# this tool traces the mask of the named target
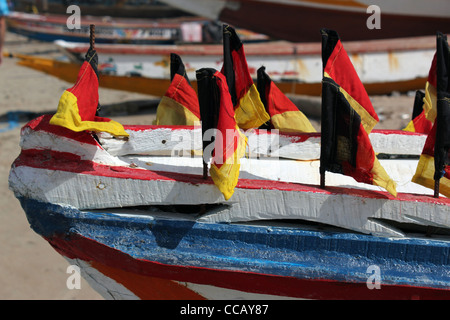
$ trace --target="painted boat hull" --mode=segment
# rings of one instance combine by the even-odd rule
[[[90,24],[96,25],[95,39],[96,43],[101,44],[122,43],[143,45],[144,44],[172,44],[180,42],[187,43],[209,43],[217,41],[214,35],[208,37],[208,26],[212,23],[205,18],[189,16],[173,18],[153,19],[132,19],[104,17],[83,16],[79,27],[68,29],[73,19],[68,15],[54,15],[48,14],[44,15],[13,12],[7,16],[8,31],[20,34],[29,38],[47,42],[62,40],[72,42],[89,43],[90,35]],[[247,30],[239,30],[245,40],[262,41],[267,40],[267,36],[251,32]]]
[[[160,97],[164,96],[170,84],[170,77],[164,78],[143,77],[135,72],[126,72],[130,75],[125,75],[121,76],[104,73],[100,74],[100,80],[99,85],[104,88],[112,89],[151,95]],[[79,64],[23,55],[14,55],[19,59],[18,64],[56,77],[67,82],[72,83],[76,81],[76,75],[80,66]],[[389,81],[377,81],[364,84],[365,88],[369,95],[379,95],[388,94],[394,91],[405,92],[423,89],[427,81],[427,77],[422,77],[417,73],[418,77],[410,79],[406,78]],[[322,86],[321,82],[313,83],[299,82],[291,80],[282,80],[276,81],[277,87],[286,94],[314,96],[321,96]],[[197,83],[195,78],[191,78],[191,86],[197,91]],[[158,66],[160,72],[164,73],[166,68]],[[418,68],[416,72],[426,72]],[[133,70],[134,65],[130,65]]]
[[[43,15],[12,12],[7,18],[8,30],[36,40],[51,42],[58,40],[62,40],[74,42],[89,42],[90,35],[89,30],[91,24],[96,24],[96,43],[116,43],[153,44],[173,43],[181,41],[189,41],[190,34],[183,31],[185,26],[190,26],[195,25],[197,32],[195,36],[196,41],[202,41],[202,29],[207,20],[193,17],[183,17],[167,19],[156,19],[152,20],[138,19],[116,19],[84,16],[81,20],[79,28],[69,29],[67,24],[71,22],[68,15]]]
[[[171,17],[186,16],[186,12],[173,8],[159,4],[153,4],[152,1],[141,1],[137,4],[133,3],[135,1],[109,1],[105,4],[99,2],[95,3],[82,1],[71,1],[70,4],[79,6],[83,15],[92,16],[128,17],[129,18],[164,18]],[[58,0],[51,1],[34,1],[33,6],[33,11],[36,10],[38,12],[63,15],[67,13],[68,4]],[[16,11],[25,12],[30,12],[30,1],[24,0],[16,0],[14,3],[14,7]]]
[[[73,264],[79,264],[88,274],[87,278],[101,286],[100,292],[107,298],[122,299],[222,299],[237,298],[264,299],[289,298],[314,299],[450,299],[450,242],[430,239],[400,239],[395,240],[351,233],[342,233],[307,230],[293,226],[268,226],[204,223],[197,222],[185,213],[183,218],[134,213],[128,214],[105,211],[80,211],[74,208],[39,202],[30,199],[20,198],[32,228]],[[380,289],[374,288],[373,270],[380,270]]]
[[[389,84],[419,80],[424,83],[428,76],[430,65],[435,52],[435,37],[418,37],[392,40],[377,40],[345,43],[346,50],[362,82],[366,85],[384,85],[394,91]],[[138,75],[142,77],[170,79],[170,54],[175,53],[182,57],[189,80],[196,80],[195,71],[205,67],[221,70],[223,63],[223,45],[219,44],[202,45],[198,44],[194,45],[117,45],[98,45],[96,49],[100,55],[99,70],[110,75],[122,76],[127,75]],[[320,43],[292,43],[280,41],[275,42],[253,43],[244,44],[245,51],[249,72],[253,79],[257,79],[257,70],[262,66],[266,66],[266,72],[276,83],[283,82],[290,84],[320,85],[322,78],[322,59]],[[59,41],[55,42],[68,57],[78,57],[77,62],[81,61],[88,49],[88,45]],[[316,40],[321,39],[317,35]]]
[[[241,176],[233,197],[229,202],[225,200],[210,178],[203,179],[203,162],[201,157],[191,157],[191,150],[196,150],[195,143],[201,143],[201,138],[192,145],[189,134],[195,134],[194,128],[162,127],[147,131],[145,127],[125,127],[130,133],[130,139],[126,142],[101,138],[102,146],[88,133],[75,133],[60,127],[49,125],[50,116],[44,116],[30,122],[22,131],[22,152],[13,164],[10,175],[10,187],[18,197],[28,197],[42,202],[66,204],[82,210],[93,209],[164,205],[213,205],[199,219],[205,222],[237,222],[273,219],[302,219],[335,226],[359,232],[382,236],[403,237],[407,236],[394,224],[412,224],[450,229],[448,218],[450,212],[449,199],[443,197],[436,199],[431,196],[432,191],[410,182],[418,160],[381,160],[389,175],[397,179],[399,195],[395,198],[375,186],[358,183],[349,177],[327,173],[327,189],[317,187],[319,179],[319,164],[313,157],[319,141],[314,135],[286,136],[280,135],[279,143],[271,143],[278,135],[259,133],[249,137],[249,150],[260,150],[241,161]],[[375,135],[373,140],[390,141],[411,151],[414,144],[423,145],[422,135],[399,134]],[[289,159],[290,154],[306,154],[302,160]],[[187,146],[188,156],[179,157],[175,154]],[[155,156],[155,151],[162,156]]]
[[[154,151],[166,153],[181,136],[195,134],[195,127],[165,127],[125,126],[131,137],[125,142],[102,135],[96,140],[89,132],[77,133],[49,124],[49,115],[30,121],[22,130],[21,154],[12,166],[9,181],[11,189],[22,204],[32,228],[45,239],[72,264],[79,266],[88,281],[105,297],[115,299],[288,299],[450,299],[450,242],[448,236],[450,199],[417,194],[399,194],[397,199],[382,191],[362,189],[357,186],[342,186],[343,180],[338,181],[339,186],[324,189],[298,182],[279,181],[282,177],[257,177],[263,168],[264,159],[258,159],[245,169],[231,200],[226,202],[210,178],[205,180],[196,170],[201,168],[201,158],[171,158],[152,155]],[[314,148],[316,134],[281,136],[281,147],[287,141],[298,151]],[[402,134],[407,137],[406,150],[422,143],[422,135],[403,133],[376,134],[370,139],[391,140],[398,144]],[[294,175],[296,160],[284,160],[283,169]],[[381,289],[374,289],[369,281],[380,279]],[[260,140],[273,133],[251,132]],[[426,237],[429,229],[445,231]],[[255,138],[249,137],[249,148],[254,150]],[[258,151],[261,157],[270,155],[262,149]],[[279,152],[288,158],[290,150]],[[401,161],[400,168],[405,172],[406,165]],[[193,162],[192,168],[182,164]]]
[[[320,29],[325,27],[339,31],[341,38],[348,41],[421,36],[435,34],[437,30],[445,33],[450,32],[450,7],[445,0],[436,0],[424,2],[411,0],[395,1],[375,1],[381,10],[381,29],[368,29],[367,22],[372,13],[367,14],[367,8],[375,2],[371,1],[343,1],[342,2],[311,0],[306,1],[296,0],[281,1],[263,0],[215,1],[191,0],[187,1],[173,0],[163,0],[166,4],[213,19],[217,19],[236,26],[245,28],[271,36],[275,38],[295,42],[315,42]]]

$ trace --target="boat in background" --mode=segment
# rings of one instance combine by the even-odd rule
[[[364,0],[341,1],[305,0],[287,0],[283,1],[267,0],[214,0],[210,1],[196,0],[160,0],[174,7],[215,20],[219,20],[232,25],[268,35],[276,39],[294,42],[316,42],[318,31],[324,26],[333,29],[338,29],[342,38],[348,41],[424,36],[434,34],[438,31],[445,33],[450,32],[450,4],[445,0],[418,1],[414,0],[391,1],[387,0],[376,1]],[[367,24],[374,11],[367,12],[369,6],[376,4],[381,10],[381,29],[368,29]]]
[[[405,92],[424,88],[429,71],[429,63],[432,59],[435,51],[435,36],[430,36],[395,40],[351,41],[345,43],[347,51],[357,71],[369,94],[374,95],[388,94],[393,91]],[[195,71],[203,67],[221,69],[223,62],[223,46],[219,44],[204,44],[154,45],[98,44],[96,48],[100,56],[99,69],[104,74],[119,76],[134,75],[147,78],[158,79],[168,79],[170,75],[170,54],[175,53],[182,57],[186,67],[186,71],[190,79],[195,79]],[[264,65],[267,73],[280,89],[285,93],[319,96],[321,92],[321,43],[292,43],[284,41],[268,41],[261,43],[245,43],[245,51],[249,70],[253,79],[257,79],[257,70]],[[84,60],[84,54],[88,48],[88,44],[57,41],[56,44],[71,60],[79,63]],[[247,38],[240,33],[241,40]]]
[[[63,40],[73,42],[89,42],[89,25],[96,24],[96,43],[103,43],[161,44],[186,43],[217,43],[221,41],[221,29],[216,27],[216,23],[208,19],[190,16],[173,18],[149,19],[130,19],[120,18],[85,16],[81,19],[81,27],[77,29],[68,29],[67,24],[68,15],[33,14],[17,12],[12,12],[7,18],[8,30],[15,33],[34,39],[42,41],[50,41]],[[242,38],[248,41],[265,41],[269,37],[246,30],[242,30]]]
[[[149,19],[187,16],[189,13],[166,5],[158,1],[152,0],[142,0],[138,1],[126,0],[108,0],[105,4],[105,1],[75,1],[49,0],[43,1],[21,0],[12,0],[14,11],[33,13],[65,14],[69,5],[76,5],[80,8],[83,15],[120,17],[127,18],[145,18]]]
[[[166,92],[167,88],[170,84],[170,78],[163,78],[143,77],[137,72],[130,73],[122,76],[110,74],[110,69],[115,70],[113,65],[106,63],[101,67],[107,72],[100,74],[100,87],[105,88],[150,95],[158,97],[162,97]],[[77,63],[20,54],[6,54],[18,59],[18,64],[56,77],[70,83],[76,81],[76,76],[73,72],[77,70],[81,66]],[[426,78],[421,77],[413,79],[393,82],[375,83],[369,83],[365,84],[367,92],[371,95],[378,95],[389,94],[393,92],[405,92],[423,88],[426,82]],[[319,97],[321,93],[321,83],[309,83],[286,80],[288,81],[280,80],[275,83],[283,93],[293,95],[302,95]],[[197,80],[191,80],[192,87],[197,91]]]

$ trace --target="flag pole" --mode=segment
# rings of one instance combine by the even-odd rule
[[[435,180],[434,193],[434,198],[439,198],[440,190],[439,192],[440,186],[440,180]]]
[[[206,179],[204,180],[208,179],[208,165],[203,159],[203,179]]]
[[[321,189],[325,189],[325,172],[321,172],[320,175],[320,187]]]
[[[95,50],[95,26],[96,25],[92,24],[90,26],[90,45],[91,49]]]

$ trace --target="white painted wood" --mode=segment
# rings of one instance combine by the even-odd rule
[[[41,201],[70,206],[83,210],[88,209],[101,209],[148,205],[187,205],[220,203],[225,205],[197,219],[204,222],[236,222],[273,219],[301,219],[323,223],[360,232],[386,236],[404,236],[401,232],[376,219],[382,219],[450,228],[450,208],[445,201],[437,203],[433,202],[373,197],[369,194],[361,195],[351,195],[347,193],[332,193],[316,188],[302,187],[306,184],[318,185],[318,161],[302,161],[267,158],[243,158],[240,179],[267,180],[266,186],[270,188],[272,181],[287,182],[282,189],[236,188],[235,193],[229,201],[225,201],[223,196],[214,184],[194,184],[165,178],[164,171],[201,174],[202,162],[200,157],[163,157],[134,155],[114,157],[99,146],[82,144],[69,139],[41,131],[24,130],[21,144],[23,149],[45,149],[76,154],[83,160],[89,160],[107,165],[127,167],[143,171],[150,170],[161,173],[161,177],[153,180],[144,180],[110,177],[91,174],[80,174],[64,171],[30,167],[25,165],[12,167],[9,180],[11,190],[15,191],[16,196],[27,197]],[[382,164],[388,172],[399,184],[399,191],[409,191],[421,194],[431,191],[409,182],[417,162],[413,160],[383,160]],[[377,187],[357,183],[349,177],[327,173],[327,186],[334,185],[373,190],[382,190]],[[154,130],[153,134],[161,134],[164,130]]]
[[[213,184],[199,185],[178,181],[156,180],[150,181],[104,177],[20,166],[11,170],[10,186],[17,196],[26,196],[40,201],[68,205],[81,209],[94,209],[148,205],[183,205],[217,203],[227,204],[217,212],[207,214],[198,220],[206,222],[233,222],[272,219],[302,219],[319,222],[356,231],[387,236],[404,236],[401,232],[377,222],[373,218],[392,220],[400,222],[415,222],[422,225],[434,224],[446,228],[450,227],[449,206],[423,202],[371,198],[342,194],[330,194],[325,192],[277,190],[247,189],[236,188],[234,196],[228,202],[224,201],[223,196]]]
[[[176,151],[202,150],[202,137],[201,128],[193,128],[191,129],[179,129],[175,130],[166,128],[135,131],[131,130],[126,131],[130,134],[129,140],[118,140],[107,133],[99,133],[100,140],[104,149],[112,155],[117,156],[136,154],[143,155],[163,151],[172,154]],[[273,133],[263,130],[250,130],[244,133],[248,138],[248,153],[252,156],[266,156],[302,160],[312,160],[320,158],[320,135],[311,135],[299,136]],[[406,134],[402,132],[386,134],[382,131],[373,131],[369,136],[376,153],[407,155],[421,155],[427,135],[413,134]]]
[[[362,82],[367,84],[372,83],[387,83],[397,81],[412,80],[418,78],[427,78],[435,51],[434,47],[410,50],[398,49],[393,50],[388,48],[382,52],[361,52],[357,53],[347,52]],[[276,46],[287,47],[286,43],[280,42],[268,42],[261,54],[245,54],[250,73],[253,79],[257,78],[257,70],[262,66],[266,67],[266,72],[274,82],[284,80],[306,83],[320,83],[322,79],[323,65],[320,51],[312,53],[285,54],[281,55],[276,53]],[[145,77],[160,79],[170,79],[170,59],[168,53],[156,53],[148,54],[126,53],[126,47],[119,52],[115,53],[110,50],[103,52],[99,43],[99,68],[119,76],[124,76],[137,73]],[[205,47],[205,53],[191,54],[183,54],[183,46],[172,46],[166,46],[168,52],[179,53],[185,65],[188,77],[192,80],[196,79],[195,72],[202,68],[213,68],[220,71],[224,63],[222,50],[213,49],[214,54],[208,53],[208,46]],[[70,52],[82,45],[58,40],[57,45],[64,51]],[[252,44],[243,44],[246,51],[252,52]],[[215,46],[221,48],[221,44]],[[270,47],[274,48],[271,53]]]

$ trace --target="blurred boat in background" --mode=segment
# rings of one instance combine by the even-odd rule
[[[161,0],[171,6],[214,20],[219,20],[240,28],[244,28],[270,36],[277,39],[295,42],[317,42],[318,31],[323,27],[340,30],[341,37],[347,41],[379,39],[433,35],[438,31],[445,33],[450,32],[450,3],[446,0],[433,0],[429,1],[403,0],[392,1],[386,0],[355,0],[345,1],[323,0],[286,0],[282,1],[266,0],[214,0],[210,1],[198,0]],[[369,19],[374,13],[367,8],[372,5],[377,5],[381,12],[380,29],[369,29],[367,25]]]
[[[398,40],[379,40],[346,42],[346,48],[361,80],[370,94],[385,94],[394,91],[405,92],[424,88],[430,67],[429,62],[433,57],[435,49],[435,36],[427,37],[407,38]],[[195,71],[203,67],[219,69],[223,66],[223,46],[219,44],[144,45],[111,44],[98,44],[96,48],[99,53],[99,71],[105,75],[112,76],[137,76],[142,78],[163,79],[168,80],[170,76],[170,54],[175,53],[181,56],[185,64],[187,74],[190,79],[195,79]],[[321,92],[321,73],[322,63],[320,43],[292,43],[284,41],[269,41],[262,43],[246,43],[245,50],[249,70],[253,80],[257,77],[256,73],[261,66],[265,66],[267,74],[281,89],[285,93],[319,96]],[[88,48],[88,44],[57,41],[57,45],[73,62],[81,63]]]
[[[58,40],[63,40],[73,42],[89,42],[89,25],[96,24],[96,43],[103,43],[161,44],[170,44],[182,42],[186,43],[217,43],[221,41],[221,29],[216,23],[207,19],[198,17],[186,17],[155,19],[126,19],[106,17],[82,16],[80,29],[69,29],[66,22],[70,15],[50,15],[32,14],[20,12],[13,12],[7,17],[8,30],[32,39],[51,42]],[[267,36],[259,34],[243,29],[240,34],[245,41],[259,41],[268,40]]]
[[[137,18],[165,18],[191,15],[182,10],[174,8],[158,1],[152,0],[106,0],[108,1],[94,0],[87,1],[79,0],[46,0],[42,1],[24,0],[12,0],[14,10],[21,12],[35,13],[66,14],[67,7],[71,5],[77,5],[81,10],[84,15],[103,16]]]

